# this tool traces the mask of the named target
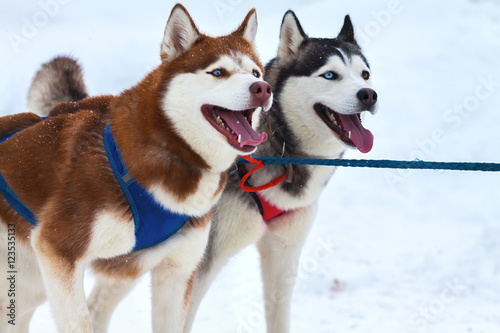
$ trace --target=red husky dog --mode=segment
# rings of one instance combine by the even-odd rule
[[[30,319],[36,307],[48,297],[59,330],[63,332],[93,332],[92,321],[99,323],[95,331],[106,331],[112,307],[129,291],[137,277],[149,271],[152,275],[153,332],[181,332],[190,300],[192,278],[207,244],[212,208],[219,198],[226,182],[226,171],[239,155],[251,153],[267,136],[256,132],[251,125],[261,109],[268,110],[273,102],[270,86],[263,81],[263,68],[254,51],[254,42],[257,26],[255,10],[251,11],[237,30],[226,36],[214,38],[201,34],[184,7],[176,4],[167,23],[161,49],[161,64],[136,85],[117,96],[104,96],[84,99],[76,108],[79,112],[65,112],[45,120],[31,112],[0,118],[0,258],[3,272],[11,271],[16,281],[15,315],[11,323],[7,322],[11,300],[6,292],[11,282],[0,278],[0,331],[27,332]],[[55,79],[56,84],[36,78],[30,94],[41,109],[61,97],[56,95],[67,83],[68,68],[63,63],[69,59],[59,58],[42,68],[38,76]],[[83,288],[84,269],[89,263],[99,277],[91,297],[89,312]],[[15,263],[6,263],[10,244],[17,248]],[[78,100],[87,95],[83,86],[74,94]]]

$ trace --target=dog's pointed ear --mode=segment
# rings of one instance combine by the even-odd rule
[[[347,42],[357,44],[355,37],[354,31],[354,27],[353,26],[349,15],[346,15],[344,20],[344,24],[338,36],[337,35],[337,39]]]
[[[257,31],[257,27],[258,27],[256,10],[252,8],[246,16],[239,28],[234,31],[233,35],[241,36],[249,42],[255,46],[255,39]]]
[[[278,58],[286,63],[296,58],[300,47],[303,42],[309,38],[304,32],[298,19],[293,11],[289,10],[284,16],[281,27],[280,36],[280,42],[278,52]]]
[[[179,56],[188,50],[200,36],[200,34],[197,28],[185,7],[178,3],[172,10],[165,29],[163,42],[161,48],[161,54],[162,60],[169,61]]]

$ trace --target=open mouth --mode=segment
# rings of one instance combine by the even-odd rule
[[[374,140],[373,134],[370,131],[363,127],[360,114],[346,115],[338,113],[334,111],[322,104],[316,103],[313,108],[319,116],[328,126],[332,131],[336,133],[343,142],[349,146],[357,148],[361,153],[367,153],[372,149]]]
[[[253,151],[255,147],[267,139],[267,135],[265,132],[260,134],[255,131],[252,127],[252,115],[258,108],[254,108],[240,111],[231,110],[213,105],[202,105],[202,113],[211,125],[217,130],[228,138],[228,143],[239,151],[247,153]]]

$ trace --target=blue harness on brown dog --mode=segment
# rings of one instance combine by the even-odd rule
[[[173,212],[159,204],[144,188],[131,177],[123,161],[120,153],[111,131],[110,125],[107,125],[104,131],[103,139],[106,152],[111,168],[127,199],[134,218],[136,243],[133,250],[136,251],[154,246],[166,240],[177,232],[188,222],[191,217]],[[37,226],[37,221],[35,216],[29,207],[24,204],[10,187],[0,174],[0,191],[6,200],[16,212],[33,225]],[[13,133],[0,139],[0,143],[4,142],[16,133]]]

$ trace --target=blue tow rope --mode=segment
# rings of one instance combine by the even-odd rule
[[[315,165],[326,166],[349,167],[375,168],[394,169],[446,170],[465,171],[500,172],[500,163],[463,162],[431,162],[419,160],[410,161],[390,160],[374,160],[352,159],[325,159],[303,158],[266,157],[255,157],[256,160],[262,161],[264,165],[284,165],[288,164],[295,165]],[[240,157],[237,164],[249,164],[249,162]]]

